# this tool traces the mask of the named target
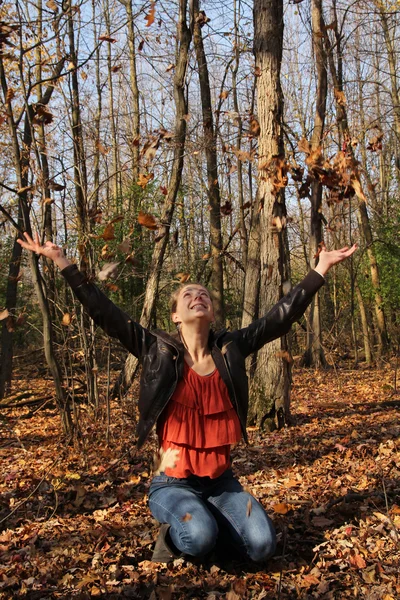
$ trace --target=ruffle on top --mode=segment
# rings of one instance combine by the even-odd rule
[[[207,376],[201,376],[188,366],[185,361],[183,378],[179,381],[176,389],[171,399],[158,423],[157,430],[161,446],[165,451],[169,448],[179,450],[178,460],[175,468],[166,468],[165,473],[169,476],[181,478],[194,474],[200,476],[219,477],[230,465],[230,445],[239,441],[241,437],[241,429],[239,419],[230,401],[228,391],[217,370]]]

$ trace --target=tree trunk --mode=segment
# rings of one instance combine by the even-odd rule
[[[374,296],[374,306],[377,325],[378,343],[378,356],[387,351],[389,345],[382,296],[380,290],[380,281],[379,270],[374,247],[372,229],[365,201],[358,199],[358,213],[357,213],[360,229],[364,237],[370,266],[371,280]],[[338,92],[343,93],[343,84],[341,72],[341,44],[340,46],[341,37],[337,28],[337,19],[335,22],[336,51],[338,55],[338,68],[336,68],[333,53],[333,49],[327,34],[325,37],[326,49],[334,88]],[[348,125],[347,114],[344,103],[339,102],[340,94],[335,94],[336,100],[336,108],[338,128],[342,135],[343,140],[350,140],[351,137]],[[350,143],[347,148],[347,151],[354,154]]]
[[[200,90],[207,171],[207,186],[210,211],[210,230],[212,263],[211,286],[216,328],[223,327],[225,318],[224,311],[222,251],[221,214],[220,190],[218,179],[217,152],[217,137],[214,127],[207,59],[204,48],[201,29],[202,23],[199,6],[199,0],[193,0],[193,39],[197,62],[200,86]]]
[[[176,111],[175,123],[174,152],[171,174],[168,187],[168,193],[166,197],[160,221],[163,225],[159,231],[158,240],[154,247],[150,269],[150,273],[147,283],[144,302],[140,320],[140,324],[145,327],[149,327],[153,315],[164,257],[169,238],[169,232],[175,205],[176,198],[180,187],[184,158],[184,153],[186,137],[186,121],[185,117],[188,113],[187,99],[185,95],[185,89],[186,75],[191,37],[191,32],[187,25],[187,0],[179,0],[179,27],[178,31],[179,45],[174,78],[174,96]],[[114,386],[113,395],[115,397],[127,392],[132,382],[138,365],[137,359],[133,355],[129,355],[118,380]]]
[[[323,137],[325,120],[327,95],[327,78],[326,57],[323,39],[324,32],[322,25],[322,0],[312,0],[312,31],[314,55],[317,77],[316,106],[314,121],[314,129],[311,141],[313,151],[321,146]],[[322,336],[320,306],[320,296],[318,292],[314,297],[308,312],[307,327],[307,346],[302,362],[304,366],[320,368],[326,366],[326,361],[322,344]],[[322,227],[322,183],[318,180],[314,180],[311,185],[311,215],[309,249],[309,264],[312,269],[317,265],[318,248],[323,240]]]
[[[282,294],[283,285],[288,279],[285,224],[286,220],[285,200],[283,190],[275,190],[269,177],[264,176],[265,164],[272,172],[276,168],[275,157],[282,157],[284,152],[282,134],[283,96],[280,83],[283,37],[283,0],[254,0],[254,22],[255,26],[254,49],[256,68],[260,75],[258,79],[258,115],[260,127],[259,146],[259,176],[258,197],[260,213],[260,280],[259,313],[264,314],[278,301]],[[249,418],[261,426],[266,426],[271,429],[283,426],[289,418],[290,363],[288,359],[286,338],[281,338],[264,346],[258,353],[256,369],[250,387],[251,400],[249,414]]]

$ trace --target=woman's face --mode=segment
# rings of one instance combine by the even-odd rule
[[[214,315],[212,302],[210,294],[206,288],[197,284],[189,284],[180,290],[177,300],[176,310],[172,315],[172,319],[174,323],[188,324],[200,319],[210,324],[214,319]]]

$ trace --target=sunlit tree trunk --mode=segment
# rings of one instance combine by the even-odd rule
[[[288,281],[286,232],[285,228],[286,216],[285,198],[282,190],[274,190],[269,178],[265,176],[264,164],[268,164],[274,169],[274,157],[283,156],[282,118],[283,106],[283,97],[280,81],[283,39],[283,0],[254,0],[254,49],[256,68],[259,72],[257,93],[260,130],[259,143],[259,167],[258,200],[260,208],[260,278],[259,315],[266,313],[281,297],[284,283]],[[289,401],[290,397],[290,365],[288,359],[286,338],[281,338],[264,346],[258,353],[256,369],[250,385],[251,399],[249,418],[260,425],[271,428],[283,426],[289,419],[290,415]]]
[[[316,150],[322,143],[324,130],[327,95],[327,68],[323,37],[324,33],[322,23],[322,0],[312,0],[311,7],[313,46],[317,80],[316,103],[314,122],[314,128],[311,140],[312,149]],[[302,361],[305,366],[321,367],[327,365],[323,349],[320,307],[320,294],[316,293],[309,309],[307,323],[307,347]],[[318,261],[318,247],[323,240],[322,225],[322,197],[323,189],[320,181],[316,178],[311,185],[311,206],[309,252],[309,267],[314,268]]]
[[[370,268],[371,276],[371,280],[374,296],[374,306],[377,325],[378,349],[378,355],[380,355],[388,350],[388,339],[382,294],[380,288],[380,278],[379,271],[374,244],[372,229],[365,201],[358,198],[358,210],[357,214],[360,230],[362,233],[365,241]],[[351,136],[349,130],[345,103],[340,99],[343,92],[342,60],[341,47],[341,35],[338,30],[338,25],[336,19],[334,32],[335,36],[335,47],[338,58],[338,66],[336,67],[333,51],[334,50],[327,35],[325,36],[326,50],[335,93],[336,103],[336,111],[338,128],[343,140],[350,140]],[[347,151],[353,153],[351,144],[348,144]]]
[[[68,10],[68,33],[71,70],[70,74],[71,82],[71,116],[74,163],[74,179],[78,229],[78,248],[80,256],[80,268],[88,277],[92,275],[93,266],[92,253],[90,248],[88,235],[90,230],[90,225],[88,216],[87,179],[86,157],[84,145],[79,86],[78,79],[78,58],[76,50],[74,15],[80,14],[75,11],[73,6],[69,3]],[[97,365],[95,343],[95,327],[93,323],[84,313],[81,308],[81,334],[85,358],[84,360],[88,390],[88,399],[91,404],[98,407]]]
[[[34,110],[31,104],[26,104],[26,108],[22,143],[19,142],[17,128],[10,95],[8,93],[8,85],[3,63],[0,55],[0,82],[5,101],[8,128],[11,140],[14,168],[19,192],[20,221],[22,221],[24,230],[33,235],[30,220],[30,204],[27,197],[27,190],[31,165],[31,152],[33,145],[32,121],[34,116]],[[72,430],[72,421],[68,404],[65,399],[59,365],[54,351],[52,322],[49,307],[45,293],[41,274],[39,269],[37,257],[31,253],[28,253],[28,262],[30,266],[33,285],[38,301],[43,323],[43,338],[45,357],[54,381],[56,393],[56,399],[62,422],[64,433],[69,434]],[[55,86],[50,84],[39,98],[37,104],[45,106],[49,103]],[[62,60],[54,72],[55,78],[59,77],[63,64]],[[18,253],[13,269],[16,269],[19,265]]]
[[[146,289],[144,303],[139,324],[145,327],[149,327],[153,314],[157,297],[158,288],[164,257],[168,242],[170,226],[174,212],[175,204],[181,181],[184,158],[184,153],[186,137],[186,116],[188,112],[187,98],[185,94],[185,87],[187,67],[191,40],[191,31],[187,24],[187,0],[179,0],[178,34],[178,44],[174,82],[175,118],[174,153],[168,187],[168,193],[165,199],[160,221],[164,225],[159,231],[158,240],[155,244]],[[114,387],[113,395],[116,396],[127,391],[132,383],[138,364],[137,360],[133,355],[129,355],[126,361],[122,372]]]
[[[211,288],[216,326],[221,328],[224,324],[223,276],[221,218],[220,208],[221,208],[219,183],[218,178],[217,147],[217,138],[214,125],[207,58],[204,48],[202,34],[202,16],[199,11],[199,0],[193,0],[193,40],[196,54],[200,86],[200,90],[207,169],[207,185],[210,210],[210,229],[212,264]]]

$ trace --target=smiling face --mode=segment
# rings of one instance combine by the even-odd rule
[[[210,323],[214,320],[214,315],[212,302],[210,294],[206,288],[198,284],[189,284],[181,288],[177,296],[175,309],[172,313],[172,319],[174,323],[187,324],[200,320]]]

